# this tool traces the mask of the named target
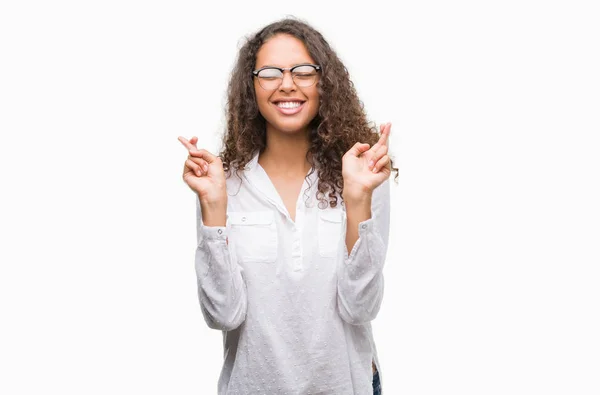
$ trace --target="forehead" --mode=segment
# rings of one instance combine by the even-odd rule
[[[302,41],[292,36],[285,34],[279,34],[270,38],[262,45],[257,54],[256,61],[256,68],[267,66],[275,66],[284,68],[303,63],[315,63],[310,55],[306,47]]]

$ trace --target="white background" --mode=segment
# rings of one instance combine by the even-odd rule
[[[391,148],[401,175],[393,189],[391,243],[384,271],[386,283],[385,299],[374,326],[386,394],[600,394],[600,293],[599,289],[600,239],[600,57],[600,15],[590,1],[473,1],[347,2],[216,2],[119,0],[115,1],[4,1],[0,7],[0,130],[1,214],[0,281],[0,394],[214,394],[222,361],[221,333],[205,326],[198,304],[194,266],[196,232],[194,196],[180,178],[186,153],[176,137],[198,135],[202,146],[217,152],[224,117],[225,87],[238,49],[245,36],[288,14],[303,18],[322,32],[346,64],[371,120],[392,123]]]

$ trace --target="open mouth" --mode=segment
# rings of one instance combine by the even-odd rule
[[[284,100],[280,100],[273,103],[278,110],[283,114],[288,115],[292,115],[300,112],[304,105],[305,101],[293,100],[288,101]]]

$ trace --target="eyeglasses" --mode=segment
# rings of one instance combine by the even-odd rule
[[[294,84],[300,87],[311,87],[317,80],[318,71],[322,69],[319,65],[307,64],[301,64],[290,68],[280,68],[271,66],[267,66],[254,71],[253,70],[253,75],[257,77],[262,88],[266,90],[275,90],[280,86],[283,80],[283,71],[290,70]]]

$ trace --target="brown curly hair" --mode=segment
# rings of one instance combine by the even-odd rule
[[[342,166],[342,156],[357,142],[375,144],[380,137],[375,124],[367,121],[363,105],[358,96],[347,70],[335,52],[321,34],[305,22],[291,18],[286,18],[268,25],[249,37],[240,49],[228,86],[226,110],[226,130],[222,140],[223,148],[219,155],[223,162],[224,169],[229,175],[233,169],[238,176],[257,151],[263,152],[266,145],[266,121],[260,113],[255,96],[252,72],[255,66],[257,52],[266,41],[277,34],[285,34],[295,37],[303,42],[314,61],[321,66],[321,76],[318,83],[320,102],[318,113],[308,126],[311,131],[307,159],[318,171],[317,199],[323,204],[329,204],[332,208],[337,205],[336,191],[341,197],[343,189]],[[398,169],[393,167],[392,161],[392,168],[398,178]],[[314,160],[323,166],[316,167]]]

